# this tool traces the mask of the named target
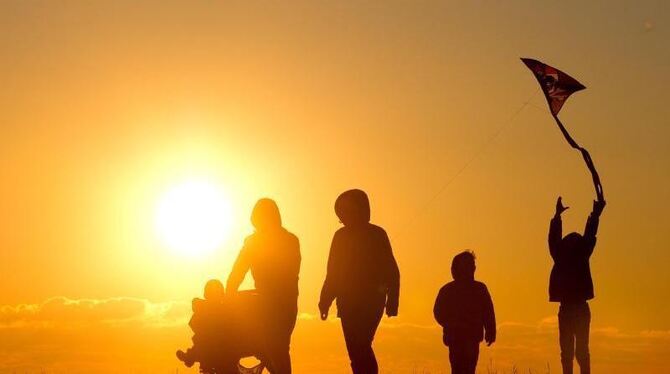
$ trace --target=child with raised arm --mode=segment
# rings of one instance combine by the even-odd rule
[[[561,196],[557,200],[555,214],[551,221],[548,238],[550,253],[554,263],[550,277],[549,293],[551,302],[560,302],[558,317],[562,367],[564,374],[573,374],[573,360],[575,356],[579,365],[581,374],[590,374],[589,333],[591,316],[589,306],[587,301],[594,298],[594,292],[589,261],[595,247],[599,218],[605,206],[605,201],[594,201],[593,210],[587,221],[585,230],[583,235],[576,232],[569,233],[563,238],[561,215],[568,207],[563,206]]]
[[[443,328],[443,342],[449,349],[449,358],[453,374],[475,374],[479,352],[479,344],[484,339],[489,346],[496,341],[496,323],[492,299],[485,284],[474,279],[474,275],[476,267],[474,253],[470,251],[464,251],[454,257],[451,267],[451,272],[454,280],[441,288],[436,299],[434,307],[434,316],[436,320]]]

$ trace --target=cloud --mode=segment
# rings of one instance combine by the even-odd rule
[[[143,299],[123,297],[102,299],[80,299],[76,300],[63,297],[53,297],[39,304],[32,304],[8,305],[0,307],[0,328],[19,328],[23,327],[44,328],[83,327],[94,325],[106,325],[110,326],[127,325],[163,326],[186,323],[190,312],[190,305],[184,302],[170,302],[154,303]]]
[[[189,347],[192,332],[186,324],[191,314],[190,303],[176,301],[154,302],[144,299],[125,297],[101,299],[74,299],[55,297],[36,304],[0,306],[0,374],[16,372],[39,372],[43,369],[50,373],[174,372],[177,367],[180,372],[190,372],[181,367],[174,356],[175,350]],[[553,372],[560,367],[556,316],[550,316],[531,323],[519,321],[503,321],[499,323],[498,341],[491,347],[482,346],[479,370],[485,372],[488,365],[499,372],[510,371],[513,366],[523,372],[545,372],[548,364]],[[667,372],[666,356],[670,355],[670,330],[625,331],[613,326],[593,325],[591,343],[594,371],[615,374],[642,372],[646,374],[658,374]],[[448,372],[448,352],[441,342],[441,329],[434,323],[418,323],[401,318],[383,319],[375,340],[375,349],[381,364],[386,372],[402,373],[415,371]],[[292,341],[295,373],[340,373],[349,366],[339,321],[334,319],[325,324],[316,315],[301,312]]]
[[[191,334],[187,323],[191,315],[190,302],[175,301],[155,302],[140,298],[122,297],[99,299],[72,299],[64,297],[53,297],[41,303],[0,306],[0,374],[19,372],[80,373],[155,372],[157,368],[173,370],[178,365],[173,352],[178,348],[189,347]]]

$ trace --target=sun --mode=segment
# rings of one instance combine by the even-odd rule
[[[228,200],[222,190],[215,185],[206,181],[194,180],[188,180],[169,189],[159,200],[156,209],[155,225],[156,233],[163,244],[179,254],[189,256],[201,256],[211,252],[219,247],[231,232],[232,211]]]

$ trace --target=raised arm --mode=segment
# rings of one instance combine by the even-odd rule
[[[229,276],[227,280],[226,292],[236,292],[243,281],[251,265],[251,261],[249,251],[246,244],[240,251]]]
[[[606,204],[605,200],[597,200],[593,202],[593,209],[587,220],[587,221],[584,233],[584,237],[587,241],[589,245],[586,248],[586,255],[590,256],[594,250],[599,222],[599,218]]]
[[[550,223],[550,227],[548,236],[548,240],[551,257],[555,260],[557,256],[560,243],[562,239],[562,225],[561,214],[570,207],[564,207],[562,203],[562,198],[558,197],[556,204],[555,214]]]

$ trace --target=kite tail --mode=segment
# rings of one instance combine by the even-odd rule
[[[582,149],[575,141],[568,132],[560,120],[557,115],[552,113],[552,115],[554,118],[562,133],[569,144],[574,148],[578,150]]]
[[[590,155],[588,151],[584,148],[580,147],[580,150],[585,161],[591,173],[596,193],[598,201],[605,201],[603,189],[601,184],[599,175],[594,165]]]
[[[555,120],[566,140],[570,145],[572,147],[580,151],[587,166],[592,176],[594,186],[598,202],[599,201],[604,201],[604,194],[602,186],[599,175],[597,171],[589,153],[586,149],[578,145],[571,136],[561,122],[557,115],[552,113]]]

